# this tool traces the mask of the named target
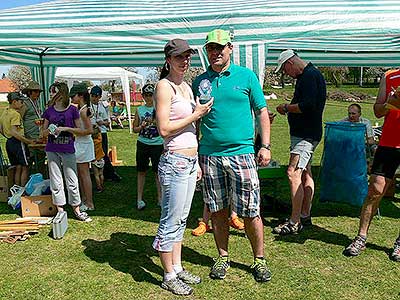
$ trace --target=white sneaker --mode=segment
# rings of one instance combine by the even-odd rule
[[[76,218],[81,221],[86,222],[91,222],[92,220],[88,215],[86,212],[81,212],[78,214],[75,213]]]
[[[138,200],[137,203],[137,208],[138,210],[142,210],[146,207],[146,203],[142,200]]]

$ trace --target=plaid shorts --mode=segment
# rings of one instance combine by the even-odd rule
[[[234,156],[212,156],[200,155],[199,161],[203,174],[203,195],[204,201],[211,212],[216,212],[222,209],[229,207],[240,216],[253,218],[260,215],[260,189],[256,162],[253,154],[245,154]]]

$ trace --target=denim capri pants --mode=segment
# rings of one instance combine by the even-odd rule
[[[160,157],[160,161],[158,167],[158,172],[161,189],[162,198],[161,205],[161,216],[157,234],[153,243],[153,248],[158,251],[165,252],[172,252],[174,243],[182,241],[194,193],[196,184],[197,172],[198,165],[197,156],[193,157],[186,156],[172,151],[167,151]]]

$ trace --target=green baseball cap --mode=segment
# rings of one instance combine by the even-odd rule
[[[24,96],[22,95],[18,92],[12,92],[8,93],[7,97],[8,101],[10,104],[15,100],[22,100],[22,101],[24,100]]]
[[[231,40],[230,33],[227,31],[219,29],[215,29],[207,34],[206,41],[206,45],[210,43],[216,43],[222,45],[226,45],[227,43],[231,43]]]

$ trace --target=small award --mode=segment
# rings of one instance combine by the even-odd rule
[[[199,101],[202,105],[203,104],[207,103],[211,98],[212,87],[211,83],[208,79],[204,79],[200,82],[199,87],[199,92],[200,94]]]
[[[58,133],[57,135],[56,132],[57,126],[54,124],[50,124],[48,127],[48,129],[50,133],[51,134],[56,138],[58,137]]]

